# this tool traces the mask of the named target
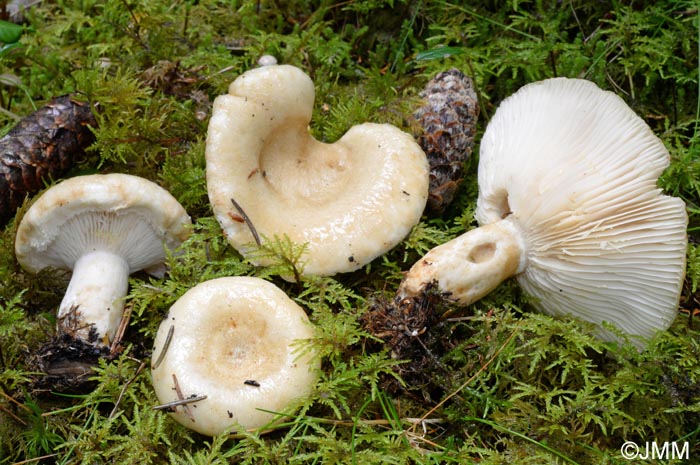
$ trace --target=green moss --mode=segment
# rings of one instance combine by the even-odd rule
[[[689,441],[691,458],[700,455],[700,333],[697,312],[700,271],[697,231],[700,226],[700,185],[698,69],[698,12],[696,2],[678,0],[618,2],[450,1],[198,1],[39,1],[29,12],[19,45],[0,54],[0,73],[13,78],[0,80],[0,122],[5,133],[21,117],[55,95],[76,91],[99,105],[96,141],[76,172],[129,172],[157,181],[175,195],[193,217],[192,236],[169,261],[169,273],[161,280],[140,273],[131,277],[127,304],[132,316],[120,353],[96,367],[93,391],[75,396],[34,392],[29,362],[31,352],[50,336],[67,276],[52,270],[37,278],[22,271],[13,257],[14,222],[0,232],[0,465],[34,458],[36,463],[85,464],[352,463],[623,464],[619,447],[626,441]],[[621,95],[652,127],[671,151],[671,164],[659,185],[687,202],[690,219],[687,281],[681,300],[684,313],[641,354],[630,345],[601,343],[583,323],[538,315],[515,283],[507,282],[483,300],[431,327],[434,338],[424,386],[401,386],[390,351],[364,330],[359,319],[375,304],[392,297],[404,271],[425,251],[474,226],[478,145],[454,204],[441,219],[424,219],[398,247],[357,272],[330,278],[299,278],[305,247],[280,237],[264,238],[259,255],[271,265],[257,268],[228,246],[209,206],[205,182],[204,144],[209,106],[237,75],[250,68],[265,52],[305,70],[314,78],[317,96],[311,131],[320,139],[332,143],[352,125],[363,121],[390,122],[410,131],[419,89],[437,72],[456,65],[474,78],[482,105],[480,135],[499,102],[527,82],[554,76],[584,77]],[[307,310],[320,331],[314,345],[322,361],[322,376],[312,396],[303,400],[298,413],[269,435],[201,438],[152,408],[157,402],[149,380],[150,345],[163,315],[177,298],[200,281],[231,275],[255,275],[273,281]]]

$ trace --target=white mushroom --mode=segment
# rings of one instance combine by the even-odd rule
[[[172,415],[176,421],[202,434],[216,435],[236,425],[249,429],[259,429],[281,419],[274,412],[289,414],[290,405],[296,400],[310,394],[316,382],[319,362],[310,349],[300,344],[314,336],[314,331],[304,311],[276,286],[259,278],[245,277],[226,277],[203,282],[186,292],[171,308],[156,335],[152,373],[154,387],[160,402],[167,404],[194,397],[202,399],[191,405],[176,408]]]
[[[277,65],[278,62],[276,58],[272,55],[266,55],[268,54],[260,56],[260,57],[257,62],[258,66],[266,66]]]
[[[110,345],[122,317],[129,275],[139,270],[162,276],[167,249],[173,250],[187,237],[190,219],[182,206],[166,191],[153,182],[134,176],[121,174],[79,176],[63,181],[47,190],[28,210],[18,227],[15,245],[16,259],[25,270],[35,273],[48,267],[74,271],[58,312],[59,331],[97,346]]]
[[[313,138],[308,130],[313,108],[314,88],[311,79],[299,69],[288,65],[270,65],[250,70],[239,77],[229,86],[229,94],[216,97],[208,131],[206,150],[208,193],[216,216],[229,242],[244,255],[251,254],[253,239],[251,224],[260,235],[268,237],[287,235],[295,244],[308,244],[304,273],[311,275],[327,275],[356,270],[393,247],[404,238],[421,217],[427,198],[429,178],[428,164],[424,153],[410,135],[390,125],[367,123],[353,127],[337,143],[325,144]],[[250,225],[233,203],[232,198],[250,219]]]
[[[615,339],[602,323],[607,322],[630,334],[640,349],[655,332],[668,328],[675,317],[685,270],[687,213],[681,199],[664,196],[655,183],[669,162],[668,151],[645,123],[620,98],[584,80],[559,78],[526,85],[502,103],[486,130],[481,144],[479,168],[479,195],[475,217],[482,226],[434,249],[412,267],[400,288],[399,296],[417,296],[428,283],[435,283],[456,302],[465,306],[484,296],[509,276],[515,275],[521,286],[535,298],[534,306],[551,315],[571,315],[600,326],[599,335],[605,339]]]

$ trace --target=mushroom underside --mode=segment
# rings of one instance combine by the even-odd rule
[[[555,316],[572,316],[595,324],[598,336],[606,340],[628,339],[641,350],[654,334],[669,327],[676,315],[685,269],[687,215],[683,200],[663,195],[656,181],[669,162],[669,152],[646,124],[619,97],[584,80],[557,78],[527,85],[502,102],[488,126],[481,141],[479,165],[479,194],[475,216],[481,226],[432,250],[412,267],[402,282],[398,295],[415,297],[433,285],[459,305],[468,305],[490,291],[502,280],[514,275],[537,309]],[[495,228],[492,239],[486,236]]]

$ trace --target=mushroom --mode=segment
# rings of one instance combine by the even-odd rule
[[[319,359],[301,343],[314,337],[314,331],[304,311],[274,284],[255,277],[223,277],[204,282],[187,291],[170,309],[156,335],[152,368],[153,385],[158,399],[166,405],[176,405],[172,415],[176,421],[202,434],[214,436],[238,424],[246,429],[258,429],[283,419],[276,413],[289,413],[289,406],[297,399],[309,395],[315,384],[319,368]],[[196,399],[196,403],[188,404],[188,399]]]
[[[423,151],[410,135],[391,125],[367,123],[352,127],[341,139],[331,144],[321,142],[310,136],[308,128],[314,104],[314,87],[310,78],[298,68],[287,65],[269,65],[247,71],[232,82],[228,94],[216,98],[206,140],[206,174],[209,197],[215,214],[229,242],[246,257],[256,249],[254,231],[266,237],[286,235],[294,244],[307,244],[304,271],[308,275],[328,275],[356,270],[387,251],[400,242],[420,219],[427,200],[429,179],[428,162]]]
[[[36,273],[48,267],[74,271],[58,312],[58,332],[98,347],[108,346],[114,338],[122,317],[129,275],[140,269],[161,277],[165,270],[166,249],[173,250],[187,237],[190,219],[182,206],[166,191],[151,181],[127,174],[77,176],[61,182],[48,189],[26,212],[17,230],[15,252],[19,264],[29,272]]]
[[[261,56],[260,57],[257,62],[258,67],[259,66],[266,66],[277,65],[278,61],[277,60],[273,55],[268,55],[266,54]]]
[[[578,79],[554,78],[524,86],[501,104],[487,128],[481,143],[478,179],[479,194],[475,216],[481,226],[432,250],[413,266],[403,280],[398,293],[399,298],[419,296],[430,284],[462,307],[480,299],[513,274],[524,290],[534,298],[534,307],[551,315],[571,315],[597,325],[597,334],[606,341],[618,339],[603,323],[612,324],[631,336],[632,342],[641,349],[656,332],[668,328],[676,316],[685,267],[687,214],[682,200],[663,195],[655,183],[669,162],[669,153],[651,130],[617,95],[600,89],[593,83]]]

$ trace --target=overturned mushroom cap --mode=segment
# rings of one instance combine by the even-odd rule
[[[316,140],[309,133],[308,127],[312,114],[314,98],[313,82],[300,69],[286,65],[271,65],[247,71],[230,85],[228,94],[216,98],[209,126],[206,151],[208,192],[213,209],[230,243],[244,255],[249,253],[254,240],[251,224],[260,235],[268,237],[287,235],[294,243],[308,245],[304,273],[312,275],[327,275],[356,270],[399,243],[420,219],[427,199],[429,177],[426,156],[411,136],[390,125],[368,123],[352,127],[338,142],[327,144]],[[249,225],[232,203],[232,198],[250,219]]]
[[[309,395],[315,384],[319,362],[302,342],[313,337],[314,331],[304,311],[276,286],[259,278],[245,277],[225,277],[204,282],[187,291],[171,308],[156,336],[152,374],[154,387],[158,398],[164,404],[192,397],[205,398],[185,407],[178,406],[172,416],[180,423],[202,434],[216,435],[235,425],[248,429],[258,429],[281,419],[276,413],[289,414],[290,406],[298,399]]]
[[[44,192],[32,205],[22,219],[17,231],[15,246],[16,257],[22,268],[35,273],[47,267],[74,270],[71,280],[59,310],[59,329],[94,344],[110,344],[122,315],[129,274],[141,270],[160,276],[165,272],[166,249],[174,250],[188,235],[190,219],[183,207],[165,190],[149,180],[125,174],[79,176],[60,182]]]
[[[669,162],[669,153],[648,126],[617,96],[585,80],[557,78],[527,85],[502,103],[487,128],[480,146],[479,195],[475,217],[482,226],[432,251],[413,267],[401,289],[404,295],[414,295],[426,281],[438,282],[440,289],[465,306],[492,290],[501,280],[515,274],[519,283],[534,298],[536,308],[553,315],[572,315],[600,326],[599,333],[605,339],[615,338],[603,325],[605,321],[636,337],[633,342],[639,347],[659,330],[667,329],[675,318],[685,269],[687,215],[682,200],[663,195],[655,183]]]
[[[18,229],[15,246],[18,262],[28,271],[37,272],[47,267],[72,269],[82,251],[98,247],[119,250],[127,261],[132,272],[144,269],[157,274],[162,273],[165,254],[164,246],[172,250],[188,236],[190,220],[184,209],[170,193],[151,181],[132,175],[114,173],[79,176],[62,181],[49,189],[34,203],[24,216]],[[110,226],[114,226],[114,230],[106,231]]]

